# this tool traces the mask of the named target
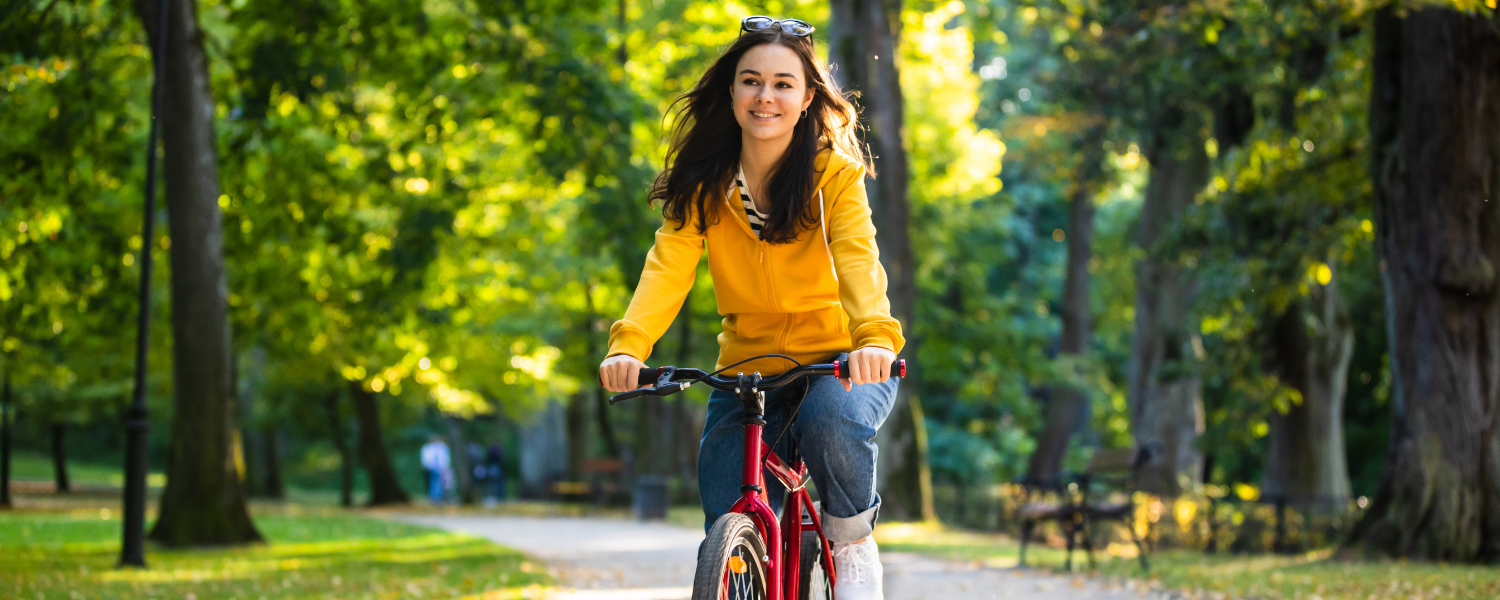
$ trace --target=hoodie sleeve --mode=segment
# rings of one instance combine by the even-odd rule
[[[828,211],[829,245],[838,277],[840,301],[847,315],[854,349],[875,346],[899,353],[905,344],[901,325],[892,315],[888,297],[886,272],[880,262],[874,227],[865,187],[863,166],[852,165],[845,168],[827,188],[832,199]]]
[[[704,250],[704,235],[698,231],[691,214],[685,224],[667,219],[655,234],[655,243],[648,252],[639,282],[624,317],[611,326],[607,356],[626,354],[644,362],[650,355],[655,342],[665,333],[679,311],[694,283],[698,264]]]

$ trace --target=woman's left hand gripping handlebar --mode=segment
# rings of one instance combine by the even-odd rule
[[[850,353],[848,358],[849,372],[849,377],[839,379],[847,391],[851,391],[854,385],[885,382],[891,375],[891,366],[896,358],[896,354],[884,348],[871,346],[858,349]]]

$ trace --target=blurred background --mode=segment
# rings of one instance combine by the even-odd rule
[[[1022,504],[1060,489],[1106,449],[1133,453],[1134,528],[1158,543],[1262,551],[1363,540],[1396,554],[1461,560],[1494,555],[1496,540],[1472,541],[1460,531],[1495,527],[1496,415],[1495,213],[1487,204],[1500,180],[1500,67],[1494,0],[1389,4],[1364,0],[1128,2],[1102,0],[826,1],[536,0],[170,0],[157,230],[142,239],[157,3],[23,0],[6,4],[0,22],[0,342],[11,488],[44,492],[122,485],[142,248],[154,249],[147,389],[153,493],[195,499],[185,464],[227,465],[225,512],[246,496],[374,506],[429,501],[421,447],[440,435],[454,476],[439,498],[454,505],[526,499],[627,506],[643,480],[677,505],[696,506],[695,456],[707,394],[700,390],[609,407],[595,379],[610,324],[624,313],[660,217],[645,201],[646,185],[662,167],[670,104],[737,35],[739,19],[754,13],[807,20],[845,90],[858,92],[879,174],[869,185],[894,307],[906,326],[913,372],[882,435],[881,484],[889,518],[1015,532]],[[648,364],[712,365],[719,319],[706,262],[685,307]],[[1456,496],[1421,505],[1446,526],[1420,520],[1407,500],[1440,488]]]

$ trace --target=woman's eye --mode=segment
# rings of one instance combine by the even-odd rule
[[[783,82],[783,83],[778,84],[778,87],[784,89],[791,89],[792,86],[789,84]]]
[[[758,85],[756,81],[752,79],[747,79],[742,82],[744,83],[742,84],[754,86],[752,85]]]

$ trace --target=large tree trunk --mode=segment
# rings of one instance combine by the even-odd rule
[[[1500,262],[1500,59],[1500,37],[1494,21],[1445,9],[1412,10],[1403,21],[1388,8],[1377,17],[1370,123],[1376,200],[1377,246],[1388,295],[1394,387],[1391,445],[1383,477],[1372,506],[1350,539],[1393,555],[1441,561],[1492,561],[1500,557],[1500,444],[1496,438],[1500,415],[1500,304],[1496,295],[1496,264]]]
[[[66,425],[62,422],[55,422],[52,428],[52,448],[55,484],[55,492],[60,493],[67,493],[71,491],[67,468],[65,448],[65,439]]]
[[[344,507],[349,507],[353,505],[353,463],[344,428],[344,423],[339,403],[339,391],[335,389],[328,392],[324,400],[324,408],[328,419],[330,436],[339,458],[340,468],[340,504]]]
[[[151,538],[170,546],[234,544],[261,540],[249,515],[243,486],[235,459],[237,425],[232,391],[230,338],[214,124],[215,111],[195,1],[171,0],[166,32],[158,31],[158,1],[138,0],[135,8],[152,41],[166,35],[165,78],[162,82],[166,193],[172,244],[170,250],[175,399],[166,485]]]
[[[1170,257],[1161,256],[1156,246],[1163,231],[1176,222],[1209,180],[1210,166],[1197,121],[1180,109],[1171,109],[1158,116],[1158,132],[1146,155],[1153,165],[1138,226],[1137,245],[1145,251],[1145,257],[1136,263],[1135,325],[1128,371],[1128,395],[1136,444],[1150,452],[1139,482],[1142,490],[1171,497],[1182,493],[1184,483],[1191,485],[1200,480],[1202,456],[1193,444],[1205,427],[1198,364],[1203,347],[1196,326],[1187,318],[1197,283],[1193,274]]]
[[[915,268],[909,236],[908,168],[904,140],[904,105],[896,59],[900,34],[901,0],[832,0],[831,5],[829,62],[834,65],[834,79],[847,90],[857,91],[877,177],[871,179],[867,185],[882,263],[888,273],[889,285],[888,295],[894,316],[902,323],[907,340],[905,355],[916,356],[918,343],[914,336]],[[886,509],[901,517],[935,520],[930,477],[926,477],[926,449],[917,446],[924,437],[909,405],[909,396],[916,391],[912,380],[900,387],[890,425],[881,429],[878,440],[882,448],[879,485]]]
[[[1313,287],[1310,298],[1296,300],[1273,321],[1269,335],[1267,363],[1284,384],[1300,392],[1303,400],[1284,413],[1274,413],[1269,420],[1268,452],[1262,485],[1262,497],[1316,510],[1345,510],[1351,494],[1344,444],[1342,421],[1348,368],[1353,355],[1354,340],[1351,320],[1335,282]]]
[[[369,482],[371,495],[367,505],[378,506],[410,503],[409,496],[401,487],[384,444],[376,393],[365,389],[360,382],[350,382],[349,387],[353,401],[356,418],[359,424],[359,449]]]
[[[1070,210],[1070,228],[1067,232],[1068,254],[1062,302],[1063,307],[1060,355],[1066,360],[1079,361],[1086,355],[1091,342],[1090,281],[1089,265],[1093,232],[1094,197],[1097,184],[1103,172],[1103,146],[1105,126],[1096,124],[1082,139],[1084,157],[1075,178]],[[1085,425],[1088,412],[1088,399],[1081,389],[1070,386],[1058,386],[1052,394],[1046,410],[1045,422],[1036,449],[1029,460],[1028,475],[1034,481],[1056,481],[1071,437]]]
[[[0,509],[8,509],[12,507],[12,501],[10,487],[11,457],[11,416],[13,412],[12,395],[12,388],[9,368],[7,368],[3,384],[3,390],[0,390]]]

